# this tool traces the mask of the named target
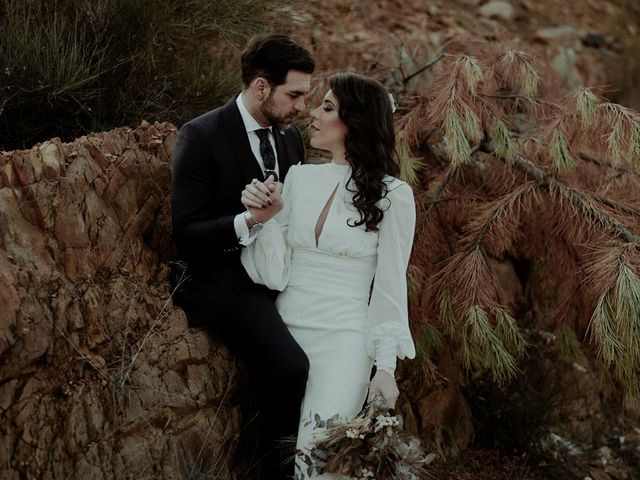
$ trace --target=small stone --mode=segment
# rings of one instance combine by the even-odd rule
[[[566,89],[572,90],[582,85],[582,80],[576,66],[576,62],[577,56],[576,51],[570,48],[562,48],[552,61],[552,65]]]
[[[575,36],[577,34],[577,30],[573,27],[568,25],[558,26],[540,29],[535,32],[534,37],[536,39],[545,42],[570,38]]]
[[[479,12],[483,16],[489,18],[501,18],[499,19],[509,20],[513,18],[515,12],[513,6],[509,3],[504,1],[494,0],[487,3],[480,7]]]
[[[606,446],[602,446],[598,451],[604,463],[606,463],[604,461],[609,460],[612,458],[612,452],[610,448]]]

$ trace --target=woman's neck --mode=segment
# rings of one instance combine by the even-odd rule
[[[346,158],[345,151],[343,150],[338,150],[340,151],[336,151],[332,152],[332,162],[336,164],[343,165],[348,165],[349,163]]]

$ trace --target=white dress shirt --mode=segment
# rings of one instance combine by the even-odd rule
[[[260,141],[256,131],[263,128],[249,112],[246,107],[243,100],[243,92],[236,98],[236,102],[245,127],[252,152],[260,167],[261,171],[265,171],[264,163],[260,153],[259,144]],[[234,228],[240,244],[245,245],[249,239],[249,230],[246,224],[244,212],[237,215],[234,219]],[[279,177],[280,175],[278,161],[277,151],[273,134],[273,127],[268,127],[270,132],[269,139],[276,159],[275,170]]]

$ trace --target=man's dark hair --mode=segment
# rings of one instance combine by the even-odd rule
[[[263,77],[274,87],[285,83],[288,72],[294,70],[312,74],[315,67],[315,62],[309,51],[284,34],[271,34],[252,37],[242,54],[241,61],[242,80],[245,87],[248,87],[253,80],[258,77]]]

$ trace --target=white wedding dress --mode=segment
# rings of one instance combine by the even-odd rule
[[[415,224],[415,207],[411,187],[398,179],[387,177],[389,193],[379,204],[385,213],[378,232],[366,232],[364,226],[350,227],[347,220],[360,218],[351,200],[354,194],[345,188],[351,172],[351,166],[329,163],[319,165],[300,165],[291,167],[286,178],[283,194],[285,205],[282,211],[258,232],[255,239],[242,253],[242,263],[253,281],[281,291],[276,304],[286,325],[308,356],[310,363],[310,373],[302,406],[297,448],[308,453],[314,433],[319,433],[314,420],[316,414],[325,420],[337,414],[344,418],[353,418],[361,409],[366,399],[372,365],[378,360],[381,346],[395,358],[414,357],[415,351],[408,324],[406,272],[412,244]],[[306,477],[307,465],[297,457],[296,473],[304,478],[336,479],[345,477],[332,475]]]

